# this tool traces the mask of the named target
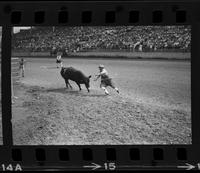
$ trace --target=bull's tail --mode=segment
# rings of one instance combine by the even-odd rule
[[[66,68],[62,67],[61,68],[60,75],[61,73],[62,77],[64,77],[64,72],[65,70],[64,69]]]
[[[61,61],[61,68],[63,68],[63,63]]]

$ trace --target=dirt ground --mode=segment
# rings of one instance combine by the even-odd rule
[[[64,59],[64,66],[72,66],[82,70],[87,75],[93,75],[90,83],[92,92],[88,93],[84,86],[82,86],[83,91],[79,91],[75,83],[71,81],[73,89],[66,89],[64,82],[60,75],[60,69],[55,68],[55,59],[34,59],[26,58],[26,66],[25,77],[21,79],[21,84],[15,86],[14,95],[18,97],[12,105],[13,127],[13,139],[15,145],[96,145],[103,144],[107,145],[136,144],[191,144],[191,102],[190,61],[184,61],[132,60],[124,60],[86,59]],[[98,73],[98,64],[104,64],[120,91],[119,95],[109,87],[110,96],[106,96],[103,91],[99,88],[100,81],[94,82],[94,74]]]

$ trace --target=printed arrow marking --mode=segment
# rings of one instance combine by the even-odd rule
[[[121,165],[123,166],[118,166],[118,168],[129,168],[144,169],[149,169],[147,168],[151,169],[150,168],[154,169],[159,168],[166,168],[164,169],[171,168],[177,168],[177,166],[168,166],[164,165],[160,166],[152,166],[138,165]]]
[[[82,167],[87,168],[94,168],[91,170],[93,170],[101,168],[101,165],[95,164],[97,163],[92,163],[92,165],[87,165]]]
[[[190,170],[195,168],[195,166],[187,163],[186,164],[185,166],[177,166],[177,168],[185,168],[186,170]]]
[[[140,165],[126,165],[118,166],[119,169],[120,167],[123,168],[123,167],[126,168],[132,168],[130,167],[135,168],[156,168],[154,169],[159,168],[182,168],[183,170],[183,168],[187,170],[190,170],[195,168],[195,166],[190,164],[186,163],[186,165],[180,166],[172,166],[162,165],[156,166],[152,166],[148,165],[150,166]]]
[[[23,169],[27,170],[31,170],[35,169],[40,170],[46,169],[50,170],[54,170],[58,169],[59,170],[76,169],[84,167],[85,168],[92,168],[92,170],[98,169],[102,167],[102,166],[95,163],[91,163],[91,165],[81,166],[82,167],[76,166],[68,166],[64,167],[60,166],[56,166],[42,167],[43,168],[39,167],[29,167],[23,166]],[[184,169],[189,170],[196,168],[195,166],[190,164],[186,163],[186,165],[178,166],[174,166],[176,165],[172,166],[172,165],[170,166],[165,165],[161,166],[160,165],[158,166],[136,165],[119,165],[118,168],[135,168],[139,169],[146,168],[167,168],[165,169],[170,168],[180,168]]]

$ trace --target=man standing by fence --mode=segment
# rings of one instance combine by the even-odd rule
[[[24,77],[25,69],[24,62],[24,58],[21,58],[19,64],[20,74],[23,78]]]
[[[60,63],[60,67],[63,67],[62,66],[62,52],[60,51],[58,52],[57,53],[56,61],[57,67],[58,69],[59,67],[58,67]]]

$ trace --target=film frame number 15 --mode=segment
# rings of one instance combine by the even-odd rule
[[[116,168],[116,166],[114,162],[110,162],[108,163],[104,163],[104,166],[105,170],[115,170]]]

